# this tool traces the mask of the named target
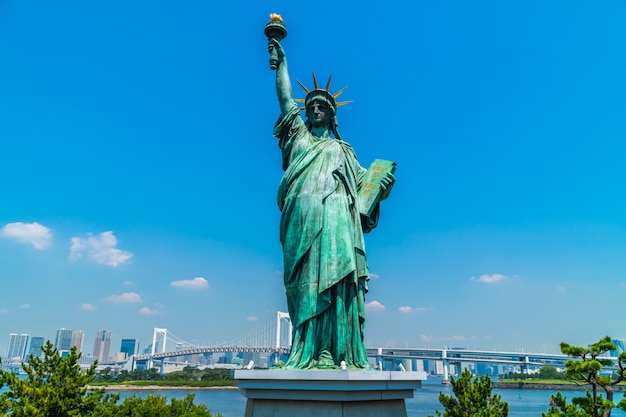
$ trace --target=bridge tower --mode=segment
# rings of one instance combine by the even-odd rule
[[[154,354],[157,353],[156,350],[158,336],[160,335],[162,336],[161,340],[160,353],[164,353],[166,351],[167,337],[167,328],[156,328],[155,326],[153,333],[153,339],[151,349],[151,356],[148,368],[152,368],[154,366],[153,359]],[[161,359],[161,373],[165,372],[164,371],[164,359]]]
[[[287,340],[287,347],[291,347],[292,343],[293,327],[289,314],[285,312],[278,311],[276,319],[276,334],[275,341],[276,357],[275,361],[277,362],[280,360],[281,348],[286,347],[281,345],[281,341],[285,339],[284,335],[285,331],[283,323],[288,325],[286,338]]]
[[[444,376],[443,374],[442,384],[450,384],[449,373],[449,361],[447,358],[447,349],[445,348],[441,350],[441,354],[443,367]]]
[[[278,311],[277,314],[276,338],[276,343],[275,345],[277,350],[279,350],[281,346],[281,324],[283,321],[288,324],[289,328],[288,337],[288,346],[291,346],[292,342],[292,338],[293,328],[289,314],[285,312]]]

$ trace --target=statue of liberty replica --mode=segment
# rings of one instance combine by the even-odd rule
[[[273,15],[265,30],[269,43],[270,65],[276,72],[276,90],[281,114],[273,130],[282,153],[282,167],[285,172],[278,189],[278,205],[281,211],[280,234],[284,257],[284,280],[289,312],[294,329],[291,353],[283,369],[338,369],[371,370],[364,345],[365,305],[369,276],[363,235],[377,226],[380,202],[388,197],[395,181],[395,163],[376,159],[368,171],[360,165],[353,149],[338,133],[337,108],[348,103],[335,101],[345,89],[331,94],[330,77],[324,88],[320,88],[313,73],[313,87],[308,89],[298,81],[306,95],[304,99],[294,99],[285,50],[280,43],[287,34],[280,15]],[[304,110],[305,118],[300,114]]]

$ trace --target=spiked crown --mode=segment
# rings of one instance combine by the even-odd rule
[[[314,87],[313,91],[308,89],[298,80],[297,81],[300,86],[306,94],[305,99],[295,99],[296,102],[304,104],[304,107],[299,110],[307,110],[311,104],[316,101],[320,101],[326,103],[334,115],[336,115],[337,106],[338,107],[351,103],[351,101],[336,102],[335,99],[345,91],[347,87],[345,87],[335,93],[330,93],[330,86],[332,78],[332,73],[330,76],[324,89],[319,88],[316,77],[314,72],[312,72]]]

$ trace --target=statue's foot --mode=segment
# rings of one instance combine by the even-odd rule
[[[320,369],[338,369],[340,368],[336,365],[332,356],[327,350],[323,350],[320,355],[317,362],[317,368]]]

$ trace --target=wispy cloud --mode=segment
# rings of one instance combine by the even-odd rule
[[[92,304],[87,303],[83,303],[78,306],[79,309],[83,311],[92,311],[96,310],[96,306]]]
[[[254,316],[249,316],[248,318],[247,316],[247,321],[258,321],[258,317]]]
[[[506,276],[502,274],[495,274],[487,275],[489,274],[484,274],[479,277],[478,278],[474,276],[470,277],[470,280],[475,281],[476,281],[487,284],[492,284],[501,282],[506,279]]]
[[[22,243],[29,243],[39,250],[43,250],[51,246],[52,236],[50,229],[36,222],[32,223],[14,222],[16,223],[10,223],[5,225],[0,232],[0,236],[14,239]]]
[[[455,342],[459,342],[464,341],[467,339],[465,336],[459,335],[453,335],[455,336],[451,336],[447,337],[447,340]]]
[[[0,314],[5,314],[9,313],[9,310],[7,309],[0,309]]]
[[[431,310],[431,308],[425,307],[415,307],[407,306],[403,306],[399,308],[400,313],[406,313],[404,314],[423,312]]]
[[[87,232],[86,237],[71,237],[72,244],[70,250],[70,261],[77,261],[83,259],[107,266],[116,267],[129,261],[133,255],[130,252],[119,249],[116,247],[118,243],[116,238],[112,231],[108,231],[95,235]]]
[[[563,294],[567,292],[568,284],[569,283],[563,282],[564,283],[559,283],[554,291],[558,294]]]
[[[171,284],[172,287],[179,288],[195,290],[199,290],[208,289],[209,285],[206,279],[202,277],[197,277],[191,280],[182,280],[172,281]]]
[[[369,275],[370,279],[378,279],[380,278],[379,274],[374,273],[370,272]]]
[[[104,301],[114,303],[138,303],[143,301],[140,295],[136,293],[132,292],[129,292],[118,295],[111,295],[104,298]]]
[[[139,314],[146,315],[156,315],[160,314],[160,311],[156,309],[152,309],[147,307],[142,307],[138,312]]]
[[[381,302],[375,300],[365,305],[366,311],[371,312],[381,312],[385,311],[385,307]]]
[[[422,334],[420,334],[420,340],[427,343],[439,343],[454,342],[456,343],[466,341],[467,337],[462,335],[442,336],[437,336]]]
[[[23,303],[25,304],[20,305],[20,308],[25,309],[27,309],[31,307],[31,305],[27,303]]]

